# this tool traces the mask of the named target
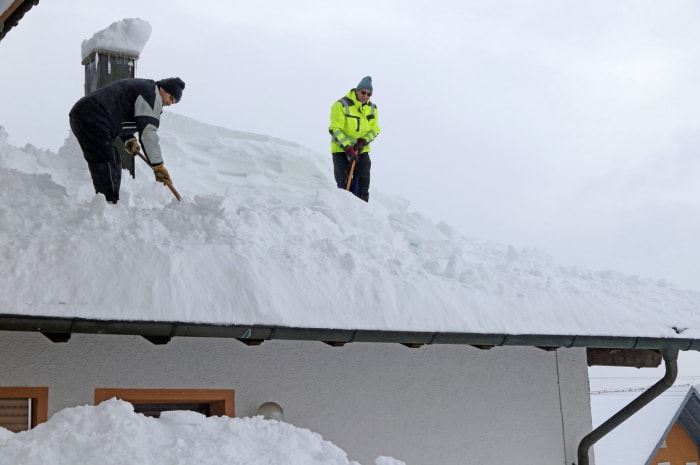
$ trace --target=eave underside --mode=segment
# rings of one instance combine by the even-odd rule
[[[2,40],[5,36],[13,27],[17,26],[19,22],[31,8],[39,3],[39,0],[16,0],[4,11],[0,11],[0,40]]]

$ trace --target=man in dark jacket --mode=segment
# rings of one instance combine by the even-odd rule
[[[70,126],[80,145],[88,165],[96,193],[104,194],[108,202],[116,204],[118,200],[121,180],[121,158],[113,143],[118,136],[124,142],[127,152],[135,154],[142,150],[154,170],[156,181],[165,183],[171,180],[164,165],[157,132],[163,107],[179,102],[186,84],[178,77],[157,81],[134,78],[116,81],[83,97],[74,105],[69,114]]]

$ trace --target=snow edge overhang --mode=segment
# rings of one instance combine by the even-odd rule
[[[663,349],[700,350],[700,339],[621,336],[532,334],[497,334],[450,332],[429,332],[355,329],[307,328],[261,325],[225,325],[177,322],[111,320],[57,317],[46,317],[4,314],[0,314],[0,331],[40,332],[56,342],[69,339],[71,334],[137,335],[145,338],[156,344],[166,343],[174,337],[233,338],[250,345],[256,345],[268,340],[317,341],[338,346],[354,342],[397,343],[412,347],[435,344],[469,345],[485,349],[500,346],[527,346],[550,350],[578,347],[605,349],[643,349],[659,351]]]

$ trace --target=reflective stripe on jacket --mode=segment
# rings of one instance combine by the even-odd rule
[[[380,129],[378,123],[378,111],[377,106],[369,101],[364,105],[355,98],[355,89],[351,89],[346,96],[338,100],[332,105],[331,110],[329,131],[331,135],[331,153],[343,152],[344,148],[355,145],[360,138],[364,139],[367,143],[362,153],[370,152],[369,144],[379,135]]]

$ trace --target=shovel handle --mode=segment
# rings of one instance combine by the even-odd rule
[[[165,182],[166,186],[168,187],[178,201],[181,201],[181,197],[179,193],[175,188],[170,180],[166,181]]]
[[[356,160],[353,160],[351,166],[347,181],[346,190],[349,191],[350,189],[351,184],[353,176],[353,173],[355,168]]]
[[[170,180],[169,180],[164,182],[164,183],[170,190],[178,201],[181,201],[181,197],[179,193],[175,188]],[[145,163],[153,169],[153,168],[143,154],[140,151],[136,153]]]

